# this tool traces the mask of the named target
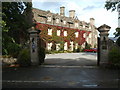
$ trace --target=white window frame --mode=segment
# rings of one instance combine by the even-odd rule
[[[48,28],[48,35],[52,35],[52,29],[50,28]]]
[[[86,33],[85,34],[84,32],[83,37],[86,38]]]
[[[59,23],[59,18],[56,18],[56,23]]]
[[[85,25],[83,25],[83,28],[85,28]]]
[[[89,29],[91,29],[91,26],[89,26]]]
[[[99,36],[95,35],[95,39],[96,38]]]
[[[70,49],[72,52],[74,48],[73,43],[75,42],[71,41],[70,42]]]
[[[51,43],[47,43],[47,49],[50,50],[52,49],[52,41]]]
[[[52,19],[49,15],[47,18],[48,23],[49,21],[50,23]]]
[[[67,36],[67,31],[64,31],[64,36]]]
[[[57,30],[57,36],[60,36],[61,32],[60,30]]]
[[[75,44],[75,49],[78,49],[78,43]]]
[[[60,49],[60,43],[57,43],[56,46],[56,50],[59,51]]]
[[[89,42],[89,38],[87,36],[86,41]]]
[[[79,25],[78,23],[75,23],[75,24],[76,29]]]
[[[89,35],[89,38],[93,37],[92,36],[91,32]]]
[[[63,21],[64,26],[66,23],[66,21]]]
[[[79,34],[79,32],[75,32],[75,37],[78,38]]]
[[[67,50],[68,49],[67,44],[69,43],[65,42],[64,45],[64,50]]]

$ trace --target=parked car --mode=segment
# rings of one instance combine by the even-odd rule
[[[92,48],[88,49],[85,49],[82,51],[87,52],[97,52],[97,48]]]

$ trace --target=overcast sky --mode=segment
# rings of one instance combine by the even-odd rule
[[[75,10],[76,16],[77,16],[79,20],[89,22],[90,17],[91,18],[94,18],[95,20],[95,26],[98,27],[104,24],[106,24],[110,26],[111,26],[110,34],[109,37],[114,36],[113,34],[115,31],[115,29],[118,25],[118,15],[117,10],[113,12],[110,11],[112,10],[108,11],[104,8],[105,1],[107,0],[63,0],[65,1],[61,0],[33,0],[33,7],[36,8],[47,11],[48,10],[49,10],[54,13],[60,13],[60,7],[63,6],[65,7],[65,15],[68,16],[69,16],[69,10]]]

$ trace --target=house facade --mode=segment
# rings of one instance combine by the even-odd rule
[[[65,16],[65,7],[60,7],[60,11],[59,15],[58,13],[56,14],[49,11],[45,11],[34,8],[32,9],[34,22],[36,23],[36,29],[41,30],[40,37],[42,41],[43,42],[45,43],[44,47],[45,46],[47,50],[51,50],[53,49],[58,51],[61,50],[66,50],[73,51],[74,49],[78,49],[79,47],[84,48],[86,42],[91,45],[92,48],[95,48],[97,45],[97,30],[94,24],[95,21],[94,18],[90,18],[90,22],[88,23],[84,21],[80,21],[75,14],[75,10],[70,10],[69,13],[69,17]]]

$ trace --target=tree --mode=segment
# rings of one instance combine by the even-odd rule
[[[21,41],[21,38],[25,38],[24,39],[28,38],[26,36],[27,30],[30,26],[28,22],[27,24],[27,20],[25,19],[25,15],[23,13],[25,9],[25,7],[26,5],[26,8],[30,8],[32,7],[27,7],[28,5],[30,3],[22,2],[3,2],[2,4],[2,8],[3,14],[4,14],[2,18],[6,23],[6,27],[7,27],[9,28],[8,35],[14,38],[15,42],[16,42],[20,44],[20,43],[24,43],[23,40],[23,39]]]
[[[115,1],[111,0],[107,0],[105,3],[105,8],[108,10],[112,9],[110,10],[115,11],[117,9],[118,1],[114,0]]]
[[[115,1],[111,0],[108,0],[107,2],[106,0],[105,7],[108,11],[109,10],[115,11],[117,9],[118,5],[118,4],[120,1],[118,0],[113,0]],[[119,37],[118,38],[116,42],[119,47],[120,45],[120,28],[116,28],[116,32],[114,33],[115,37]]]
[[[2,50],[3,54],[2,52],[3,55],[8,54],[14,53],[14,52],[18,51],[20,44],[24,44],[28,39],[28,28],[32,27],[31,26],[30,22],[29,24],[26,18],[26,14],[24,14],[25,10],[27,14],[28,9],[30,11],[32,7],[31,3],[29,2],[24,2],[20,1],[22,2],[3,2],[2,5]]]

